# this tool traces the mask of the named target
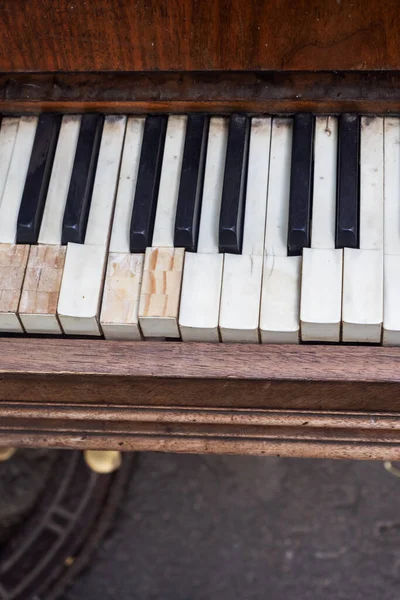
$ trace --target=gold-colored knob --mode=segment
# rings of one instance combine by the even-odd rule
[[[4,462],[8,460],[15,454],[16,450],[16,448],[8,447],[0,447],[0,462]]]
[[[91,470],[97,473],[102,474],[107,474],[111,473],[115,471],[120,467],[122,459],[120,451],[106,451],[90,450],[86,450],[84,453],[84,458],[86,463]]]

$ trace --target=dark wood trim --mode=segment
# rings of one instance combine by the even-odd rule
[[[397,414],[372,413],[368,416],[358,413],[296,411],[298,412],[222,409],[214,410],[173,408],[153,410],[146,407],[104,407],[95,409],[87,405],[69,405],[61,408],[55,404],[38,405],[26,404],[0,404],[0,445],[9,445],[41,447],[116,449],[120,450],[250,454],[311,457],[393,460],[400,460],[400,420]]]
[[[0,402],[14,401],[64,404],[119,405],[164,407],[245,408],[297,410],[400,411],[400,348],[336,346],[280,345],[189,344],[158,342],[110,342],[103,340],[1,338],[0,343]]]
[[[105,73],[8,73],[0,74],[0,112],[13,114],[54,110],[66,112],[100,111],[108,113],[181,112],[200,111],[223,114],[238,111],[279,114],[309,111],[320,113],[332,113],[348,111],[367,113],[400,113],[400,71],[371,71],[317,72],[294,71],[282,72],[237,72],[222,71],[218,72],[157,72]]]

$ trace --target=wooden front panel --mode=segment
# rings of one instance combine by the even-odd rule
[[[396,0],[382,2],[359,0],[184,0],[91,0],[4,0],[0,7],[0,71],[48,71],[213,70],[346,70],[397,69],[400,64],[400,13]]]

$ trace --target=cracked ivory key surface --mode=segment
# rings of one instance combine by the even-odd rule
[[[21,291],[29,254],[29,245],[0,244],[0,279],[1,283],[0,296],[0,331],[15,332],[20,333],[24,331],[18,316],[18,306],[20,301]]]
[[[47,245],[30,246],[29,255],[18,312],[24,327],[28,333],[47,333],[60,334],[61,330],[57,316],[57,308],[65,259],[66,247]]]
[[[178,317],[184,255],[184,249],[166,248],[148,248],[146,251],[139,307],[139,320],[144,337],[166,337],[179,338]]]

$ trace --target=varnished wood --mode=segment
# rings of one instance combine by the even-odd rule
[[[400,459],[400,349],[379,347],[206,344],[161,342],[114,342],[95,340],[0,338],[0,445],[90,448],[192,452],[218,452],[304,456]]]
[[[158,342],[119,342],[95,340],[0,338],[0,401],[19,401],[73,403],[85,402],[92,404],[119,404],[159,406],[298,409],[321,410],[365,410],[400,411],[399,385],[400,381],[400,348],[366,347],[212,344]]]
[[[170,0],[166,2],[150,2],[146,0],[99,0],[95,2],[62,0],[6,0],[1,4],[0,33],[0,63],[2,71],[80,71],[229,70],[347,70],[398,69],[400,62],[400,16],[396,0],[383,3],[361,0],[297,0],[216,0],[205,2],[190,0]]]
[[[180,113],[199,111],[221,114],[242,111],[257,113],[291,113],[305,111],[320,113],[350,112],[369,113],[400,113],[400,71],[362,72],[292,72],[224,72],[150,73],[10,73],[0,74],[0,111],[11,114],[36,113],[43,111],[127,113],[165,112]]]
[[[144,407],[131,408],[127,406],[94,408],[87,405],[70,405],[61,408],[57,405],[11,404],[1,403],[0,408],[0,438],[3,444],[29,446],[126,450],[149,450],[183,452],[232,453],[287,456],[306,456],[330,458],[387,459],[396,460],[400,459],[400,422],[396,414],[372,413],[368,416],[358,413],[323,412],[315,413],[308,411],[289,412],[281,411],[219,409],[215,410],[182,409],[172,408],[155,410]]]

